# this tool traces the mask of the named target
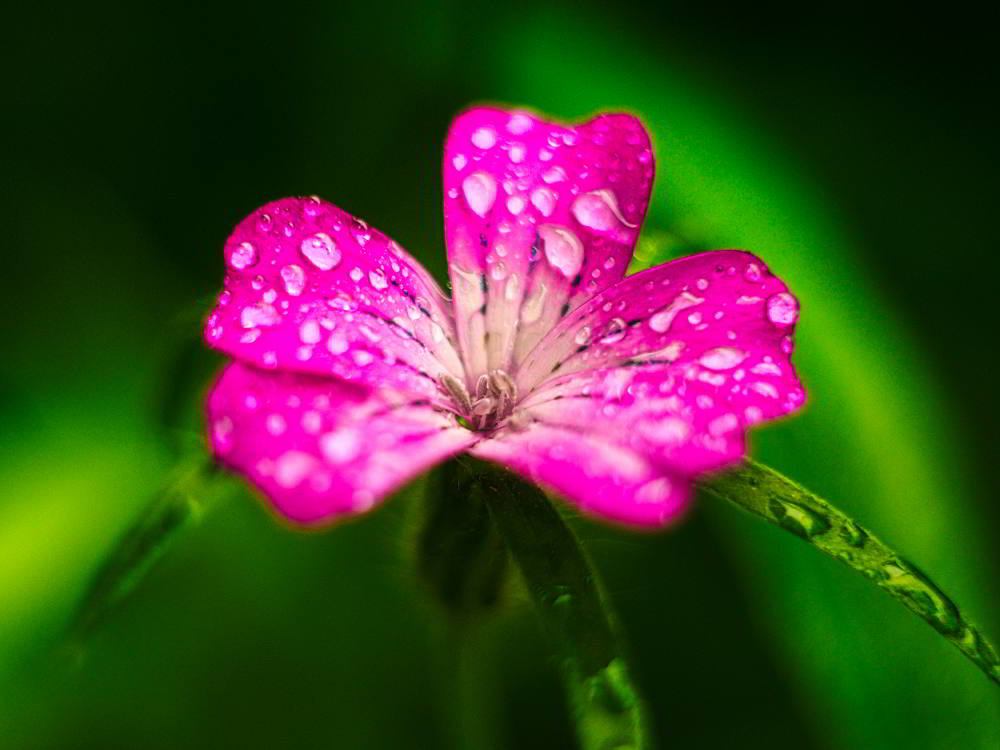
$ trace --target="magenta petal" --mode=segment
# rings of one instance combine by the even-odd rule
[[[205,331],[208,344],[257,367],[341,378],[378,386],[385,385],[436,398],[436,379],[443,373],[461,376],[461,364],[455,349],[450,307],[436,283],[419,264],[392,240],[332,205],[316,198],[287,198],[264,206],[238,224],[225,246],[227,277],[217,306],[208,319]]]
[[[455,292],[456,326],[470,384],[486,369],[512,369],[565,313],[624,275],[646,209],[653,178],[653,159],[648,136],[636,117],[607,113],[580,125],[558,125],[524,113],[478,107],[455,119],[446,144],[444,165],[445,227],[451,277]]]
[[[691,256],[633,276],[609,288],[566,318],[531,354],[517,376],[522,389],[534,388],[518,406],[508,430],[477,446],[473,452],[505,463],[561,491],[584,508],[629,523],[636,503],[626,490],[658,473],[670,479],[668,498],[686,498],[690,483],[699,475],[741,461],[746,451],[745,432],[753,424],[789,413],[803,405],[805,395],[790,360],[798,303],[781,281],[769,273],[761,261],[745,252],[721,251]],[[635,481],[604,481],[602,465],[623,461],[620,456],[635,457],[624,462],[637,467]],[[546,449],[546,439],[567,435],[558,445],[559,456]]]
[[[638,527],[659,527],[678,517],[686,506],[690,493],[689,482],[662,469],[646,456],[624,444],[609,440],[597,430],[569,430],[536,422],[522,430],[502,432],[497,438],[478,443],[470,452],[479,457],[505,465],[529,479],[558,492],[588,515]]]
[[[740,406],[760,408],[757,418],[776,416],[800,407],[805,397],[790,361],[792,335],[798,315],[798,303],[781,280],[771,274],[763,262],[751,254],[738,251],[713,251],[679,259],[629,277],[600,293],[562,320],[527,358],[517,374],[518,387],[525,393],[547,381],[584,371],[621,366],[632,368],[672,365],[671,373],[682,369],[686,380],[699,380],[740,399]]]
[[[207,399],[211,446],[221,462],[248,477],[266,495],[281,514],[298,523],[317,523],[364,511],[436,463],[472,445],[478,436],[455,425],[454,418],[392,390],[373,391],[335,380],[297,374],[265,372],[239,363],[227,366]]]

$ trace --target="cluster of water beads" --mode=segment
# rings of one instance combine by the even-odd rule
[[[441,296],[431,280],[423,281],[422,270],[415,271],[399,246],[369,229],[367,225],[316,199],[286,200],[263,208],[239,228],[226,247],[227,265],[232,269],[226,288],[205,329],[210,341],[223,341],[227,330],[242,345],[257,345],[258,362],[272,368],[283,362],[309,363],[319,346],[333,356],[348,354],[335,365],[338,375],[360,377],[360,370],[378,361],[390,366],[400,359],[436,373],[438,355],[448,359],[450,345],[445,328],[447,312],[441,310],[435,296]],[[283,320],[288,319],[299,331],[300,343],[289,352]],[[382,340],[389,330],[398,343],[389,344]],[[365,249],[375,238],[379,241],[375,253]],[[450,366],[461,368],[452,349]],[[430,381],[424,387],[434,390]]]
[[[701,486],[711,493],[740,506],[785,529],[856,570],[895,597],[955,645],[995,681],[1000,683],[1000,658],[975,627],[966,621],[953,601],[916,566],[896,553],[870,532],[828,503],[770,469],[750,461],[741,468],[701,482]]]

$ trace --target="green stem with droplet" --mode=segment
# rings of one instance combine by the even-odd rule
[[[956,605],[929,577],[844,513],[773,469],[751,461],[738,468],[703,480],[698,485],[710,494],[730,502],[796,535],[813,546],[857,571],[893,596],[953,644],[991,679],[1000,685],[1000,660],[995,649],[980,631],[968,621]]]
[[[180,464],[154,498],[122,536],[99,567],[70,624],[70,641],[79,646],[103,623],[108,614],[129,595],[162,556],[181,531],[201,518],[208,501],[214,497],[219,471],[211,460],[200,454],[190,460]]]
[[[481,464],[471,485],[471,493],[484,502],[521,574],[546,628],[559,651],[561,666],[578,737],[583,750],[619,749],[645,750],[653,747],[643,702],[630,676],[607,604],[602,599],[596,577],[575,535],[542,491],[505,471]]]

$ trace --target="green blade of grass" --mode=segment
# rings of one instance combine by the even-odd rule
[[[994,648],[981,632],[967,620],[956,604],[922,571],[837,508],[771,468],[752,461],[748,461],[739,468],[701,481],[699,486],[710,494],[725,500],[794,534],[814,547],[847,565],[890,594],[926,622],[956,647],[994,682],[1000,685],[1000,661]]]

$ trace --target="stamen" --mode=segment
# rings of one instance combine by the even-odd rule
[[[510,417],[517,402],[517,387],[512,378],[503,370],[493,370],[477,378],[474,397],[470,395],[463,383],[449,375],[441,375],[440,382],[442,391],[451,397],[455,405],[457,414],[473,429],[481,431],[494,430]]]
[[[463,384],[459,380],[448,374],[442,374],[439,380],[442,387],[446,394],[450,395],[458,407],[461,414],[466,414],[470,413],[472,403],[468,392]]]

